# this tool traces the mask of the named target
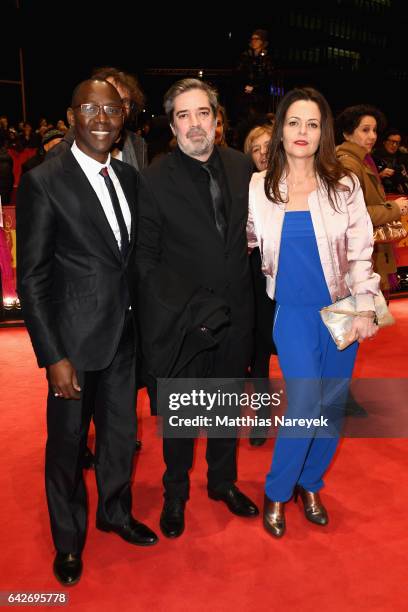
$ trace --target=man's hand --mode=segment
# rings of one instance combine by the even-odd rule
[[[65,399],[80,399],[80,393],[81,389],[79,385],[76,372],[70,361],[66,357],[56,363],[46,367],[47,373],[47,377],[51,390],[55,396]]]

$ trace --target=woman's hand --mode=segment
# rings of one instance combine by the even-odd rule
[[[352,343],[356,340],[360,343],[364,341],[365,339],[373,337],[377,333],[379,328],[374,322],[375,313],[372,311],[368,311],[361,314],[368,316],[356,316],[354,319],[351,331],[350,332],[349,339]]]
[[[401,216],[407,215],[408,213],[408,198],[404,197],[400,197],[394,200],[400,208]]]
[[[395,170],[391,168],[384,168],[379,174],[380,177],[383,178],[392,177],[395,172]]]

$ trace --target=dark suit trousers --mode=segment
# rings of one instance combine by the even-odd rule
[[[266,290],[266,278],[261,269],[262,263],[259,248],[255,248],[252,252],[249,259],[254,291],[255,315],[254,343],[251,364],[251,378],[258,379],[254,386],[256,392],[261,393],[273,393],[274,389],[269,383],[269,376],[270,358],[272,354],[277,354],[276,348],[273,339],[273,324],[276,302],[268,297]],[[271,410],[270,406],[262,406],[257,412],[258,418],[268,418],[271,414]]]
[[[195,372],[202,371],[201,378],[245,377],[251,354],[252,344],[251,332],[245,336],[237,337],[237,330],[231,330],[215,350],[202,353],[179,375],[180,379],[198,376]],[[187,500],[189,496],[189,471],[193,465],[194,445],[194,439],[181,439],[163,438],[163,451],[166,468],[163,478],[163,482],[165,489],[165,497],[169,499],[177,497]],[[236,451],[237,442],[235,438],[208,438],[207,443],[206,458],[208,466],[207,476],[209,489],[220,491],[225,490],[237,480]]]
[[[52,392],[48,393],[47,416],[48,437],[47,441],[45,475],[48,506],[54,543],[57,551],[80,553],[84,545],[87,523],[87,499],[82,466],[90,420],[93,414],[96,433],[96,476],[98,492],[97,516],[101,521],[117,526],[124,524],[131,513],[131,477],[136,436],[136,375],[134,330],[131,313],[127,311],[123,331],[117,351],[110,365],[104,370],[89,372],[77,372],[82,390],[80,401],[55,398]]]
[[[275,301],[270,299],[266,292],[266,279],[261,269],[261,260],[259,248],[255,248],[250,256],[250,266],[254,290],[255,314],[254,347],[251,363],[251,378],[269,378],[269,368],[270,356],[277,353],[276,348],[273,341],[272,332],[275,309]]]

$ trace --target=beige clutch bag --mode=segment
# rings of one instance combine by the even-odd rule
[[[403,239],[407,237],[408,233],[401,221],[394,221],[378,226],[374,227],[373,237],[375,243],[383,243],[398,242]]]
[[[336,345],[339,350],[343,350],[352,343],[348,339],[352,327],[354,316],[365,316],[356,310],[356,301],[354,297],[350,295],[320,310],[321,317]],[[381,292],[379,295],[374,297],[375,311],[375,323],[380,327],[392,325],[395,321],[387,306],[384,296]]]

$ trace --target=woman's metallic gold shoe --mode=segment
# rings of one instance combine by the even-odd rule
[[[278,539],[284,535],[286,526],[284,511],[285,502],[275,502],[271,500],[265,495],[264,501],[263,518],[263,524],[266,531]]]
[[[304,512],[307,519],[313,523],[321,526],[327,525],[329,520],[327,511],[322,503],[318,492],[312,492],[305,489],[300,485],[296,485],[294,493],[294,500],[296,504],[299,494],[302,500],[304,508]]]

